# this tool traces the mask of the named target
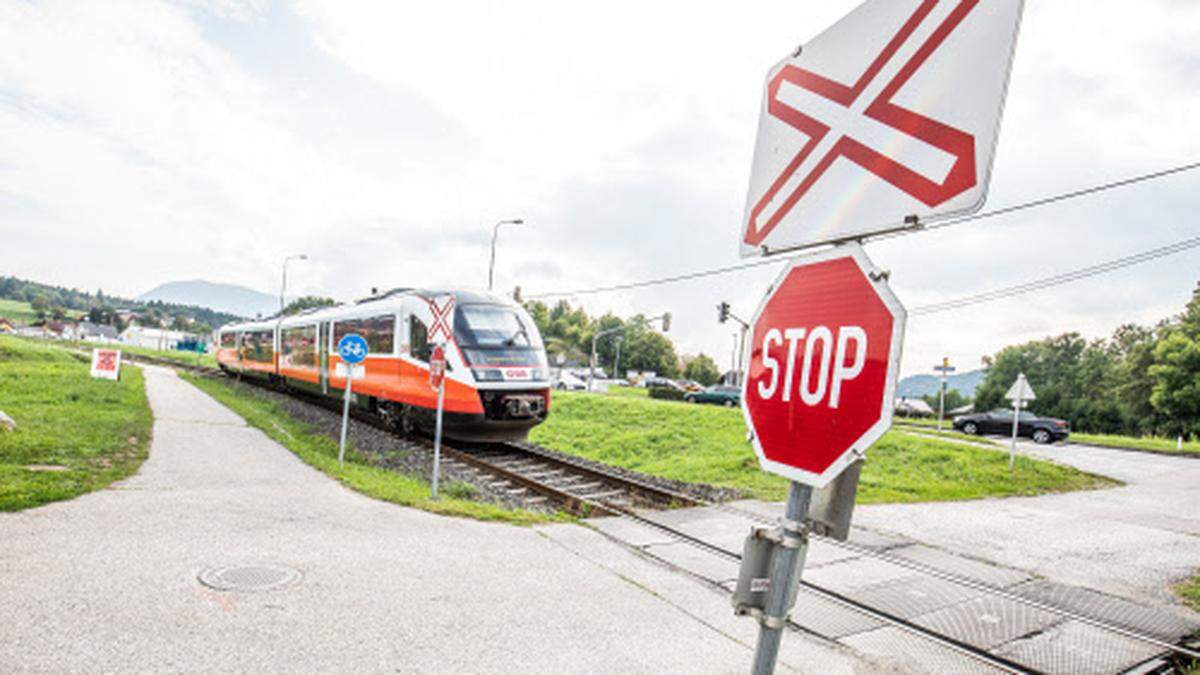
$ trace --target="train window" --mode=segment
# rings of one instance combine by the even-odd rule
[[[250,331],[243,334],[241,353],[243,359],[263,363],[272,363],[274,354],[273,331]]]
[[[220,342],[221,347],[226,348],[231,348],[236,346],[236,333],[230,332],[224,332],[226,333],[221,333]]]
[[[316,365],[316,326],[311,326],[285,329],[282,333],[282,357],[286,365],[308,367]]]
[[[429,361],[432,350],[428,340],[428,330],[425,324],[420,319],[415,316],[411,316],[409,337],[411,353],[413,357],[423,361]]]
[[[337,322],[334,327],[333,343],[336,347],[337,342],[345,335],[351,333],[356,333],[362,336],[367,342],[371,354],[393,354],[395,342],[395,315],[382,315],[374,317]]]

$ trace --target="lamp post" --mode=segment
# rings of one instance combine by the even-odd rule
[[[495,254],[498,231],[501,225],[508,224],[523,224],[523,219],[510,219],[498,221],[494,226],[493,231],[493,235],[491,243],[491,252],[489,265],[488,284],[488,291],[493,290]]]
[[[731,312],[730,304],[723,301],[717,305],[719,323],[724,323],[731,318],[741,325],[740,336],[735,335],[735,343],[736,355],[732,362],[736,380],[733,384],[740,386],[744,377],[744,351],[745,337],[749,327],[748,323]]]
[[[620,351],[623,340],[623,336],[619,335],[614,339],[616,344],[616,354],[614,363],[613,376],[619,378]]]
[[[287,279],[287,266],[288,262],[294,259],[299,260],[307,260],[307,254],[297,254],[295,255],[288,256],[283,260],[282,271],[282,279],[280,295],[280,310],[279,308],[280,317],[282,318],[285,305],[285,295]]]

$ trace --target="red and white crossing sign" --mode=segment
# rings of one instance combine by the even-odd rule
[[[436,344],[448,343],[452,338],[453,332],[453,321],[455,305],[455,298],[451,295],[445,295],[432,298],[428,301],[432,316],[432,320],[428,335],[429,342]]]
[[[766,83],[740,249],[744,256],[857,238],[910,226],[914,216],[920,221],[965,215],[981,208],[985,198],[1024,0],[869,0],[770,70]]]
[[[860,246],[851,243],[819,255],[794,258],[770,289],[751,321],[747,375],[743,383],[742,404],[744,415],[763,469],[818,488],[828,483],[890,428],[906,316],[906,312]]]
[[[112,349],[95,348],[93,351],[90,373],[91,377],[96,378],[115,380],[119,380],[121,364],[121,351]]]
[[[431,388],[438,389],[442,384],[444,380],[446,371],[446,364],[445,351],[442,345],[439,344],[433,348],[430,359],[429,366],[429,381]]]

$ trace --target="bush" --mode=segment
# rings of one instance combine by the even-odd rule
[[[673,388],[665,387],[651,387],[648,392],[650,398],[669,400],[683,400],[685,392]]]

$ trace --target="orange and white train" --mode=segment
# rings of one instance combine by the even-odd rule
[[[477,292],[397,289],[352,303],[317,309],[279,319],[225,325],[218,332],[217,360],[221,369],[229,374],[265,379],[285,387],[334,398],[343,396],[347,368],[337,354],[337,342],[347,333],[357,333],[367,340],[370,352],[363,364],[353,369],[352,401],[407,431],[432,428],[438,393],[430,384],[428,363],[433,346],[428,337],[434,320],[432,299],[447,295],[455,296],[452,336],[445,349],[447,366],[444,405],[444,430],[447,437],[473,441],[520,440],[547,417],[550,401],[549,371],[544,345],[532,318],[520,305],[506,298]]]

